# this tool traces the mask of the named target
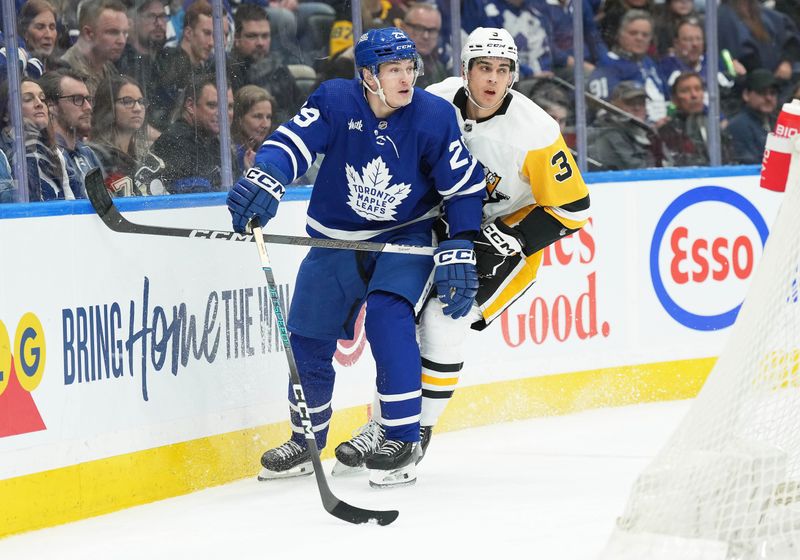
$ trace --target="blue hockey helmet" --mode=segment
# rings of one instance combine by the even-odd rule
[[[394,27],[369,30],[360,37],[355,47],[355,60],[357,68],[368,68],[373,75],[377,75],[379,66],[383,63],[407,59],[413,60],[417,69],[421,71],[421,62],[414,43],[401,29]]]

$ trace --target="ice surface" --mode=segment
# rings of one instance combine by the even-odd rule
[[[379,491],[368,486],[366,474],[329,480],[336,496],[356,506],[380,509],[399,509],[400,517],[389,527],[349,525],[327,514],[322,507],[313,477],[260,483],[251,479],[74,523],[0,540],[0,559],[108,560],[189,560],[254,558],[303,560],[441,558],[499,560],[516,556],[539,560],[589,560],[596,557],[608,539],[616,517],[622,513],[634,479],[665,442],[689,406],[687,401],[595,410],[567,416],[542,418],[434,435],[427,458],[419,465],[416,486]],[[328,473],[333,462],[325,464]]]

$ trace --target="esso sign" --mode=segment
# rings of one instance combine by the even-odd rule
[[[761,255],[768,235],[768,228],[761,214],[749,200],[732,190],[716,186],[704,186],[687,191],[671,203],[664,212],[654,231],[650,252],[650,271],[654,290],[662,306],[675,320],[687,327],[701,331],[722,329],[733,324]]]

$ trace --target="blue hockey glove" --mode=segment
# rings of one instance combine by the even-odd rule
[[[249,233],[248,224],[252,218],[257,217],[262,227],[276,214],[278,204],[285,192],[285,188],[282,183],[257,167],[253,167],[246,171],[228,193],[227,204],[232,216],[233,228],[238,233]]]
[[[434,256],[435,269],[434,276],[439,300],[444,306],[443,310],[444,314],[456,319],[466,316],[469,312],[472,306],[479,287],[473,243],[466,240],[447,240],[442,242],[436,250]]]

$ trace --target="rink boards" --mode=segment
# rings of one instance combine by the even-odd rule
[[[255,246],[250,243],[119,234],[107,230],[85,201],[0,207],[3,273],[0,279],[0,459],[0,536],[104,513],[256,474],[262,450],[287,439],[287,365],[276,331]],[[723,345],[759,258],[782,195],[759,189],[755,167],[593,174],[590,178],[592,221],[584,230],[546,249],[538,283],[486,331],[469,334],[462,383],[436,431],[635,402],[687,398],[696,394]],[[327,453],[366,419],[374,382],[374,364],[363,336],[363,315],[354,340],[339,343],[333,423]],[[131,221],[179,227],[229,229],[229,216],[221,194],[117,201],[120,209]],[[291,189],[267,232],[303,235],[309,189]],[[270,251],[282,299],[315,295],[293,293],[294,278],[305,249],[273,244]]]

